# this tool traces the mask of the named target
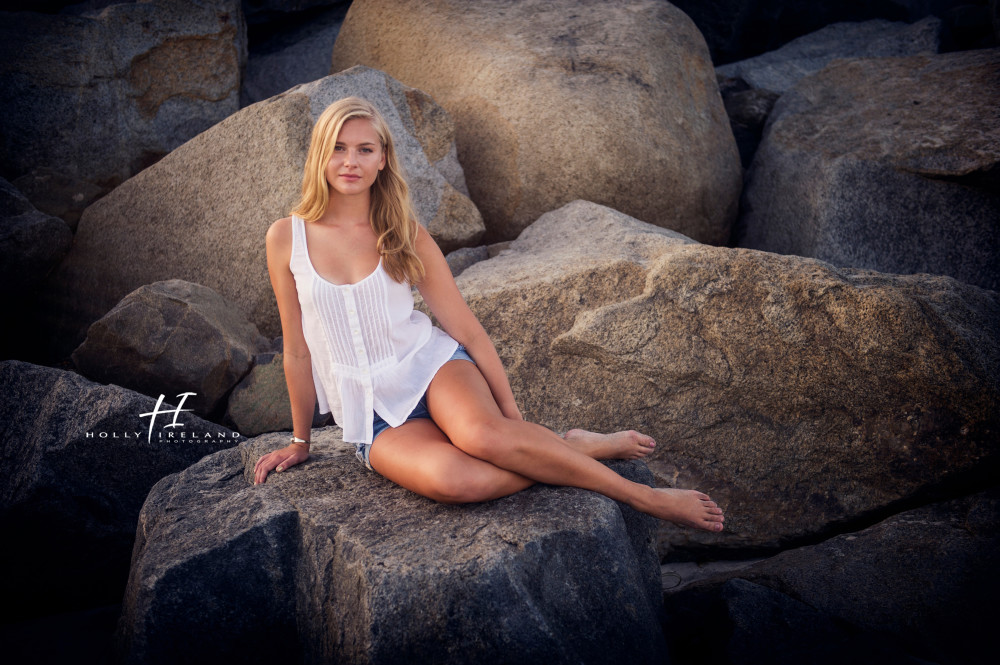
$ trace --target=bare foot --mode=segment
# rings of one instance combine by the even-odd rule
[[[653,516],[676,524],[714,532],[723,531],[723,512],[709,496],[699,491],[670,488],[649,488],[651,492],[646,499],[633,507]]]
[[[632,430],[621,431],[610,434],[602,434],[580,429],[570,429],[564,436],[564,440],[575,449],[595,459],[636,459],[644,457],[652,452],[655,444],[652,438]]]

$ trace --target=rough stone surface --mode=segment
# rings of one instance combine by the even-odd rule
[[[267,353],[258,355],[251,370],[233,390],[229,397],[224,421],[245,436],[256,436],[263,433],[292,429],[291,411],[283,365],[283,353],[279,350],[275,353]],[[317,405],[312,424],[313,427],[320,427],[332,421],[329,414],[319,414]]]
[[[188,467],[206,454],[235,445],[231,431],[183,411],[176,419],[180,427],[171,428],[174,407],[164,404],[151,429],[149,413],[153,411],[157,400],[123,388],[94,383],[74,373],[12,360],[0,362],[0,394],[4,395],[0,427],[4,463],[0,469],[0,527],[5,535],[1,564],[10,574],[3,576],[3,621],[22,620],[32,616],[120,602],[125,585],[139,511],[151,487],[164,476]]]
[[[68,224],[71,230],[75,232],[84,209],[105,193],[105,189],[80,177],[73,178],[51,168],[42,167],[33,169],[26,174],[14,180],[12,184],[20,190],[40,211],[62,219]]]
[[[446,257],[449,266],[453,276],[457,276],[471,265],[489,258],[489,253],[486,245],[474,247],[462,248],[449,253]]]
[[[672,654],[697,653],[714,642],[727,623],[736,627],[728,647],[730,659],[721,658],[711,662],[754,662],[753,655],[767,653],[777,658],[767,662],[844,662],[831,656],[870,653],[863,662],[925,662],[965,664],[991,663],[996,656],[993,637],[995,600],[1000,589],[1000,530],[1000,491],[994,489],[972,496],[902,512],[862,531],[840,535],[817,545],[786,551],[745,569],[699,582],[673,594],[667,592],[665,626],[671,627]],[[894,658],[855,648],[857,634],[879,637],[899,650]],[[794,657],[796,650],[808,650],[812,639],[832,650],[818,660]],[[726,606],[727,622],[706,622],[705,614],[721,602]]]
[[[240,72],[246,61],[246,40],[240,3],[236,0],[152,0],[145,2],[121,2],[76,13],[1,12],[0,21],[0,115],[4,120],[4,139],[0,145],[0,167],[7,178],[15,178],[40,167],[52,168],[67,178],[84,180],[106,191],[239,108]]]
[[[1000,160],[1000,48],[923,57],[842,60],[801,81],[775,104],[748,176],[738,241],[740,246],[824,259],[834,264],[901,273],[925,272],[948,275],[985,288],[1000,289],[1000,181],[998,167]]]
[[[264,235],[273,220],[286,216],[299,200],[304,161],[313,124],[326,105],[351,93],[371,99],[388,119],[413,192],[418,216],[447,252],[458,245],[475,243],[484,230],[476,208],[433,165],[449,161],[447,115],[432,113],[429,98],[372,69],[358,68],[295,89],[242,110],[199,135],[85,210],[70,254],[51,279],[47,292],[45,325],[54,354],[67,353],[81,341],[88,326],[132,290],[157,280],[181,279],[210,287],[235,304],[268,337],[279,335],[280,325],[266,266]]]
[[[34,290],[63,257],[69,249],[73,238],[72,232],[64,221],[37,210],[23,194],[9,182],[0,177],[0,254],[4,257],[0,269],[0,292],[5,300],[26,290]]]
[[[877,20],[855,23],[836,23],[794,40],[776,50],[746,60],[717,67],[716,73],[728,77],[739,77],[755,88],[784,93],[800,79],[819,71],[836,58],[860,58],[929,55],[937,54],[941,21],[933,17],[928,17],[914,24]]]
[[[525,418],[561,431],[575,426],[607,432],[631,427],[649,432],[659,443],[648,464],[661,485],[702,488],[728,509],[725,532],[717,535],[662,526],[663,547],[772,547],[812,535],[970,473],[988,473],[996,469],[1000,364],[1000,295],[943,277],[889,275],[834,267],[812,259],[698,245],[596,205],[579,201],[542,217],[500,256],[471,266],[456,281],[498,348]]]
[[[723,243],[728,240],[742,182],[736,147],[727,123],[705,42],[689,18],[667,2],[639,0],[623,3],[572,0],[482,3],[447,0],[431,3],[414,0],[359,0],[353,3],[334,46],[333,72],[358,63],[376,67],[432,95],[455,119],[459,154],[473,199],[484,216],[489,242],[513,238],[540,215],[575,199],[586,198],[706,242]]]
[[[168,280],[141,287],[126,296],[107,314],[90,326],[85,340],[72,354],[73,361],[81,373],[94,380],[127,387],[155,398],[161,394],[174,395],[189,391],[197,393],[186,404],[201,415],[211,414],[230,390],[250,369],[255,353],[263,350],[270,344],[234,305],[209,288],[181,280]]]
[[[249,484],[259,456],[286,443],[277,432],[247,441],[236,450],[222,451],[155,485],[143,507],[118,637],[119,655],[124,663],[220,662],[379,662],[490,663],[613,662],[662,663],[666,658],[657,615],[662,600],[650,519],[595,493],[541,485],[494,502],[458,506],[439,504],[412,493],[365,469],[334,427],[314,432],[311,459],[256,486]],[[629,478],[652,482],[641,462],[615,462],[611,467]]]

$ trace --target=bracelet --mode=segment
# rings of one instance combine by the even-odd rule
[[[308,446],[310,443],[310,441],[295,436],[291,436],[291,444],[298,444],[300,443],[305,444]]]

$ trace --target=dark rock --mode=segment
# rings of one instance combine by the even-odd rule
[[[1000,48],[924,57],[842,60],[803,80],[777,101],[748,175],[737,239],[738,246],[818,258],[835,264],[889,272],[942,274],[995,291],[1000,286],[1000,97]]]
[[[331,6],[341,6],[350,4],[350,0],[243,0],[244,13],[246,13],[248,22],[252,22],[272,20],[276,14],[298,13],[317,8]]]
[[[268,342],[236,307],[210,288],[180,280],[168,280],[141,287],[126,296],[110,312],[90,326],[85,340],[72,354],[73,361],[83,374],[94,380],[121,385],[154,397],[160,394],[174,395],[190,391],[196,393],[186,403],[202,416],[212,413],[227,394],[250,369],[255,354],[268,346]]]
[[[818,3],[812,0],[714,0],[708,3],[701,0],[674,0],[674,4],[689,15],[704,35],[714,62],[718,65],[740,61],[778,48],[795,38],[814,32],[830,24],[840,22],[858,22],[876,19],[914,23],[928,16],[935,16],[944,19],[945,41],[949,39],[947,14],[953,8],[978,2],[985,5],[985,0],[887,0],[844,0]]]
[[[239,81],[246,58],[245,25],[238,0],[210,0],[193,4],[185,0],[150,0],[146,2],[131,2],[83,4],[74,12],[43,14],[31,11],[3,12],[0,22],[0,111],[4,124],[4,139],[0,147],[0,167],[7,178],[16,178],[38,168],[49,168],[72,180],[83,180],[106,191],[238,109]],[[72,208],[72,200],[61,204]]]
[[[285,435],[268,434],[212,456],[157,484],[143,507],[118,640],[123,663],[238,662],[510,663],[597,662],[664,663],[666,656],[658,622],[660,587],[650,519],[595,493],[541,485],[490,503],[459,506],[439,504],[411,493],[361,466],[335,427],[314,432],[311,459],[256,486],[250,485],[253,467],[261,455],[286,444]],[[626,477],[651,482],[641,462],[615,462],[610,466]]]
[[[296,13],[282,20],[271,18],[257,25],[253,23],[253,16],[248,16],[249,29],[248,33],[249,43],[247,67],[242,83],[241,104],[245,106],[277,95],[299,84],[316,80],[329,75],[333,47],[349,3],[341,3],[336,7]]]
[[[474,247],[462,248],[449,253],[446,257],[449,267],[453,276],[457,276],[467,268],[474,264],[489,258],[489,253],[486,245]]]
[[[37,319],[38,293],[46,277],[59,263],[71,247],[73,235],[64,221],[37,210],[21,192],[10,183],[0,177],[0,253],[3,257],[0,267],[0,306],[4,310],[5,327],[4,334],[0,336],[0,359],[9,358],[36,359],[45,353],[44,344],[40,344],[39,330],[31,322]]]
[[[766,90],[754,89],[740,79],[724,79],[720,84],[720,91],[740,153],[741,163],[745,169],[749,167],[761,139],[766,120],[780,94]]]
[[[68,226],[62,220],[37,210],[21,192],[10,183],[0,177],[0,253],[4,258],[0,268],[0,292],[5,300],[24,291],[34,291],[69,250],[73,236]]]
[[[60,218],[68,224],[71,230],[75,231],[84,209],[101,196],[107,193],[108,188],[98,186],[84,179],[69,177],[53,169],[43,167],[33,169],[26,174],[16,179],[13,183],[41,212]]]
[[[923,55],[935,55],[938,51],[940,20],[931,16],[915,24],[874,20],[858,23],[837,23],[796,39],[778,49],[753,58],[717,67],[717,75],[741,78],[754,88],[783,93],[802,78],[820,71],[835,58],[860,58]]]
[[[673,653],[695,653],[720,632],[717,622],[720,600],[733,627],[727,663],[754,662],[753,654],[789,655],[768,662],[844,662],[852,652],[866,663],[927,661],[945,664],[976,664],[993,662],[995,654],[992,636],[995,600],[1000,590],[1000,490],[993,489],[973,496],[902,512],[862,531],[838,536],[816,545],[787,551],[745,569],[700,582],[666,596],[666,623]],[[857,639],[870,640],[885,653],[857,647]],[[829,652],[808,653],[813,637]]]
[[[3,622],[119,601],[125,585],[139,511],[151,487],[163,476],[182,470],[208,453],[235,445],[232,432],[185,412],[174,414],[174,406],[163,404],[153,424],[147,414],[154,411],[156,400],[117,386],[99,385],[70,372],[14,361],[0,362],[0,394],[4,395],[0,432],[4,462],[0,471],[0,525],[5,535],[2,566],[11,573],[3,576]],[[178,427],[169,427],[177,414]]]

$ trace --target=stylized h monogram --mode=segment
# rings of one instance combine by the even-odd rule
[[[183,427],[185,423],[178,423],[177,419],[181,411],[193,411],[193,409],[185,409],[181,408],[188,395],[189,397],[198,394],[194,392],[186,392],[176,395],[181,400],[174,412],[173,422],[163,427]],[[160,411],[160,407],[164,401],[165,395],[161,394],[158,399],[154,411],[146,413],[140,414],[140,417],[151,416],[148,438],[147,441],[151,443],[151,436],[155,418],[159,413],[170,413],[169,410]]]

